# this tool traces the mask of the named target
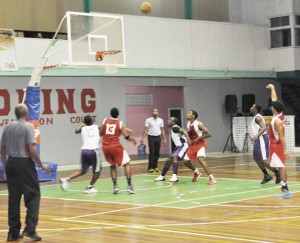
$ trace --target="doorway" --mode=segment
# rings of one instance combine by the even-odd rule
[[[169,117],[176,117],[178,120],[178,126],[182,127],[183,121],[183,108],[179,108],[177,107],[175,108],[168,108],[168,111]],[[169,139],[170,149],[171,153],[175,148],[175,145],[171,138],[171,134],[169,134]]]

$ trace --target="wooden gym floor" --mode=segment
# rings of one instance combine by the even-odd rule
[[[43,237],[43,242],[54,243],[66,242],[79,243],[102,242],[170,242],[174,243],[191,242],[284,242],[300,242],[300,185],[300,175],[298,171],[300,164],[300,155],[294,154],[293,159],[287,163],[290,190],[294,193],[292,199],[280,199],[273,197],[280,192],[280,185],[275,185],[274,180],[264,185],[260,185],[263,175],[249,153],[213,153],[208,155],[207,161],[218,181],[216,185],[210,186],[206,185],[207,177],[201,167],[202,175],[196,183],[191,182],[192,172],[180,164],[178,176],[180,182],[173,184],[168,182],[172,172],[168,173],[164,182],[153,182],[158,174],[146,174],[146,164],[132,162],[133,180],[136,194],[130,195],[126,192],[126,180],[120,167],[118,181],[120,188],[119,194],[113,195],[108,166],[103,168],[101,178],[95,185],[99,192],[95,194],[84,194],[83,190],[90,180],[91,172],[71,182],[69,192],[62,192],[57,182],[41,182],[42,197],[40,212],[40,218],[37,230],[39,235]],[[7,198],[6,183],[0,183],[0,242],[6,242],[7,232]],[[75,171],[58,172],[58,178],[66,176]],[[24,222],[25,210],[22,206],[22,218]],[[163,159],[159,164],[161,170],[164,163]],[[19,242],[26,242],[25,238]]]

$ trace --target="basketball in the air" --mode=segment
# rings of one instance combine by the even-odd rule
[[[145,14],[149,14],[152,10],[152,5],[148,2],[143,2],[140,7],[141,12]]]

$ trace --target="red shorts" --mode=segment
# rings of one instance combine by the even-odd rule
[[[192,144],[188,149],[187,154],[188,158],[192,161],[196,161],[197,157],[197,154],[199,150],[203,147],[206,148],[206,142],[199,142],[195,144]]]
[[[104,155],[107,161],[108,162],[113,165],[117,165],[119,166],[123,164],[123,155],[124,149],[121,144],[114,144],[112,145],[103,145],[102,148]]]
[[[269,150],[270,148],[269,155],[270,153],[271,164],[273,164],[272,161],[274,157],[273,155],[275,154],[280,160],[284,165],[286,161],[285,162],[285,157],[282,145],[281,143],[270,143],[270,147]]]

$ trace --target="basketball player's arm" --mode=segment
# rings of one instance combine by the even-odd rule
[[[129,133],[126,127],[122,127],[121,130],[122,135],[124,136],[127,141],[133,142],[133,143],[135,146],[137,142],[136,141],[133,137],[130,137]],[[128,130],[132,131],[131,129]]]
[[[187,138],[188,144],[191,144],[191,141],[188,134],[186,130],[182,128],[180,128],[179,132],[181,133]]]
[[[265,123],[261,117],[256,117],[255,122],[260,126],[260,130],[259,131],[256,135],[251,138],[252,141],[256,141],[259,137],[260,136],[267,130],[266,124]]]
[[[75,132],[76,134],[81,133],[81,128],[85,126],[85,125],[86,124],[83,123],[79,124],[79,125],[75,130]]]
[[[273,84],[269,84],[265,87],[271,91],[271,99],[273,102],[277,100],[277,95],[275,87]]]
[[[204,123],[199,122],[198,127],[202,132],[203,134],[202,136],[195,139],[194,142],[196,142],[205,138],[211,137],[211,133],[210,132],[203,124]]]
[[[7,159],[6,152],[6,148],[1,146],[1,157],[3,169],[4,175],[4,179],[6,182],[6,162],[7,164],[6,157]]]
[[[99,135],[102,136],[104,135],[103,126],[99,127]]]
[[[145,126],[145,128],[143,132],[142,137],[140,142],[143,144],[144,143],[144,139],[147,137],[149,128]]]
[[[291,155],[288,152],[286,148],[286,144],[285,139],[283,123],[281,120],[277,119],[275,121],[275,129],[278,133],[279,139],[283,148],[284,154],[286,159],[291,159]]]

